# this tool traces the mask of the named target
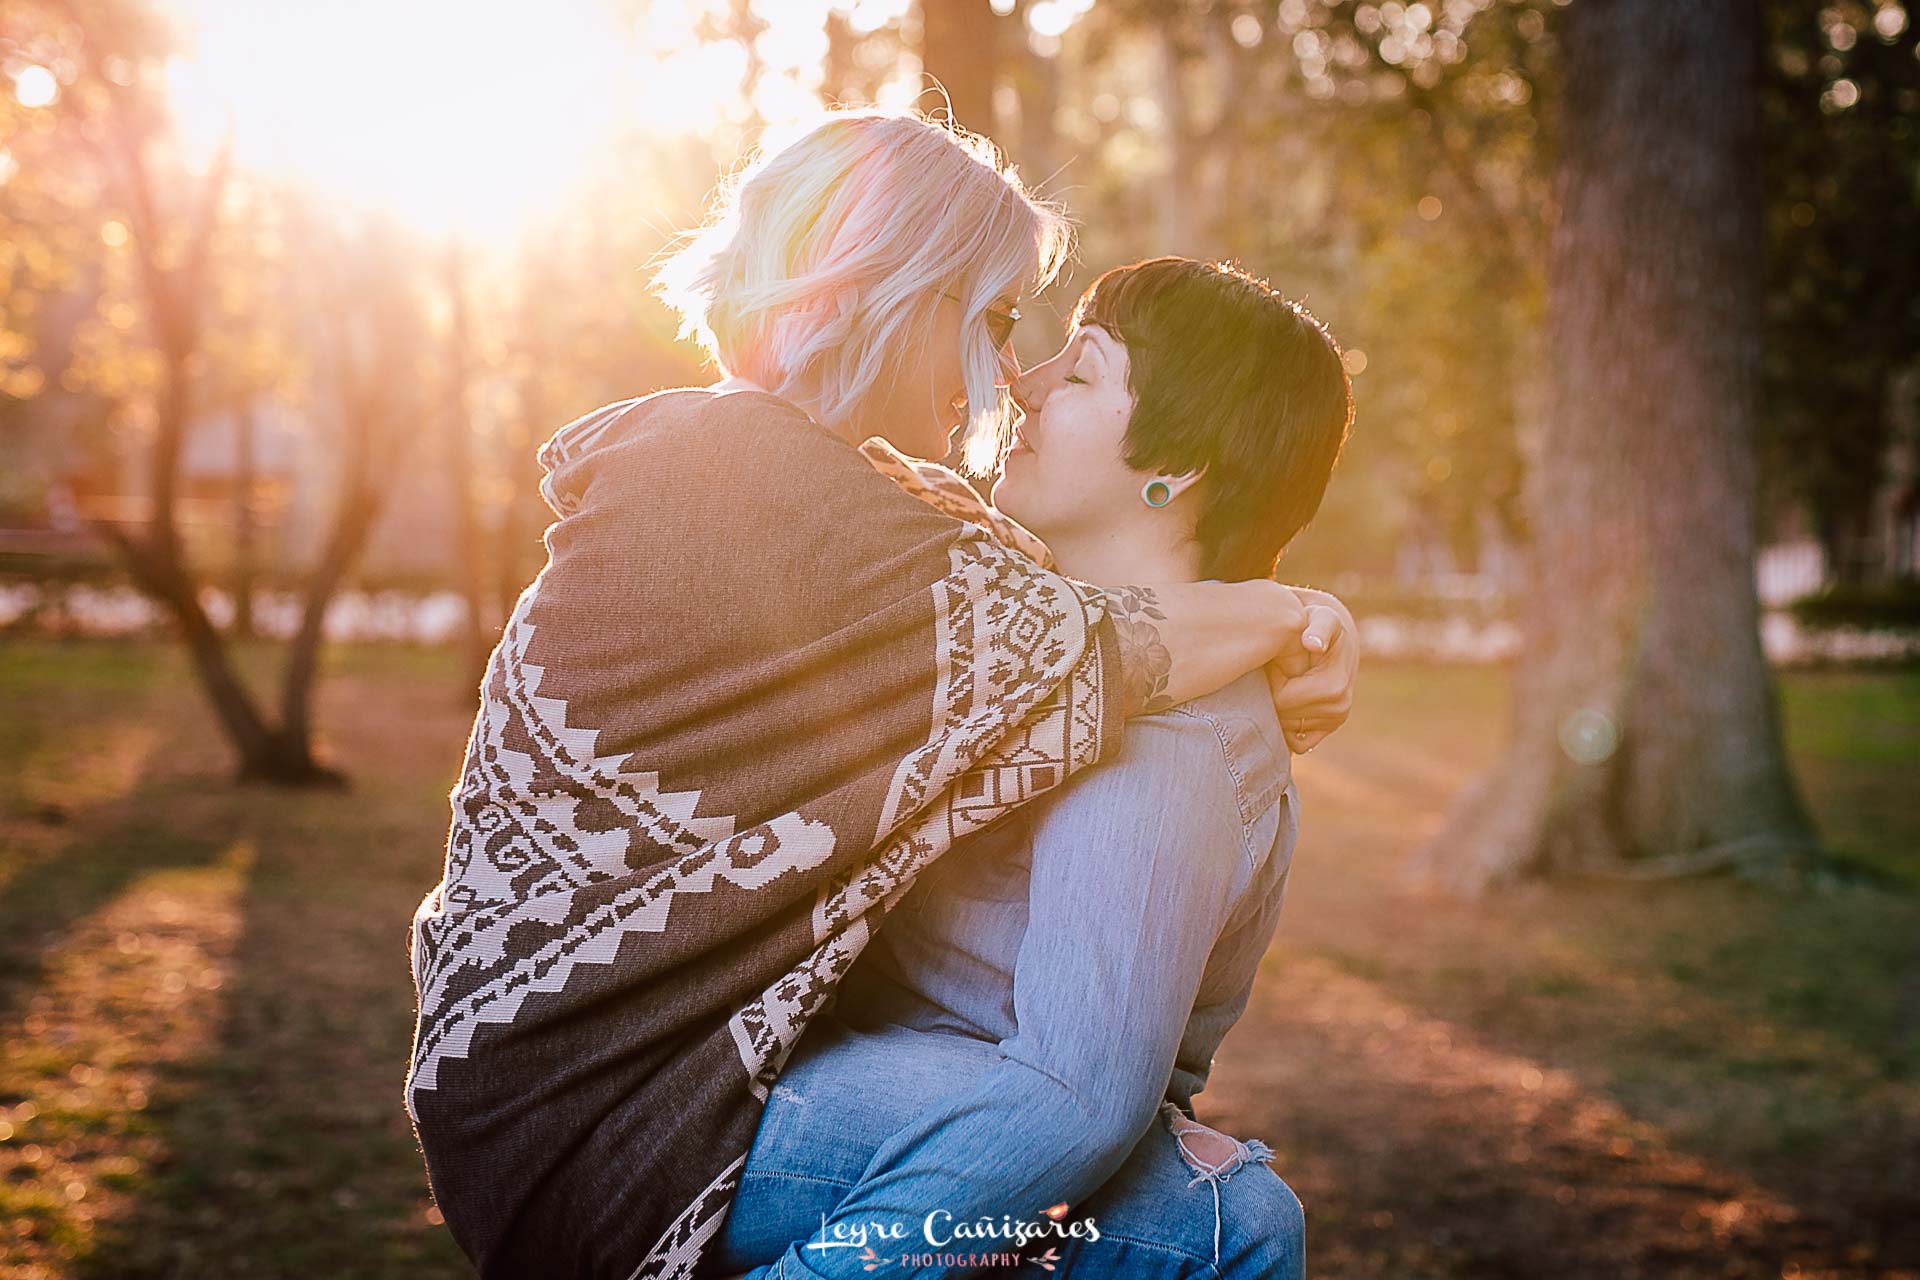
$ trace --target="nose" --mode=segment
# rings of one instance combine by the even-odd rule
[[[1040,396],[1038,383],[1032,376],[1033,370],[1019,371],[1016,366],[1008,384],[1011,398],[1023,414],[1032,414],[1036,409]]]
[[[1022,375],[1022,366],[1018,355],[1010,345],[999,353],[997,370],[1000,384],[1009,386]]]

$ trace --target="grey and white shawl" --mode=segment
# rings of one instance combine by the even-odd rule
[[[689,1277],[722,1222],[771,1086],[801,1033],[917,874],[962,836],[1046,792],[1117,745],[1121,722],[1118,642],[1101,594],[1008,547],[1031,537],[968,505],[964,484],[872,445],[857,450],[773,394],[682,388],[608,406],[564,427],[543,447],[549,561],[520,598],[491,657],[453,802],[444,874],[418,907],[410,940],[419,1014],[405,1096],[438,1204],[455,1238],[485,1277]]]

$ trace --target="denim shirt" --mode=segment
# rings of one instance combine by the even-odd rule
[[[1128,722],[1119,752],[1070,778],[1056,792],[959,841],[918,877],[840,984],[832,1006],[800,1040],[792,1065],[800,1076],[873,1071],[874,1047],[905,1031],[983,1041],[998,1052],[989,1067],[938,1093],[882,1143],[810,1242],[794,1242],[776,1262],[748,1273],[756,1280],[859,1277],[871,1267],[851,1250],[820,1247],[865,1222],[918,1223],[931,1210],[956,1223],[1084,1201],[1121,1167],[1169,1102],[1190,1117],[1219,1042],[1243,1010],[1280,908],[1298,826],[1290,760],[1261,672],[1256,671],[1212,695]],[[777,1084],[760,1134],[777,1107],[811,1105],[803,1092],[790,1102]],[[973,1274],[975,1268],[935,1266],[915,1275]],[[849,1039],[836,1025],[873,1033]]]
[[[1191,1098],[1204,1087],[1217,1046],[1245,1008],[1261,958],[1275,931],[1299,823],[1289,755],[1262,672],[1255,671],[1213,694],[1128,722],[1120,751],[1046,796],[959,842],[919,877],[843,980],[833,1010],[854,1028],[886,1023],[998,1042],[1006,1055],[1117,1120],[1137,1138],[1165,1098],[1191,1116]]]

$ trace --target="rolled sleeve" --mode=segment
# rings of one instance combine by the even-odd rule
[[[1163,1096],[1214,942],[1252,871],[1232,773],[1211,721],[1177,709],[1136,719],[1120,757],[1076,780],[1036,818],[1027,930],[1015,969],[1016,1034],[1001,1044],[1006,1054],[1052,1076],[1080,1097],[1104,1142],[1124,1153],[1152,1121]]]

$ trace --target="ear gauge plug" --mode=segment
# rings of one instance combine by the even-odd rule
[[[1164,480],[1154,479],[1144,483],[1141,492],[1142,499],[1148,506],[1158,508],[1166,505],[1173,497],[1171,488]]]

